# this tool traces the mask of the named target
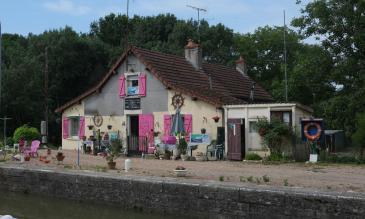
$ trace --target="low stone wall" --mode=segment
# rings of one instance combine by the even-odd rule
[[[133,208],[145,211],[181,215],[189,217],[208,218],[365,218],[365,194],[352,195],[337,193],[328,193],[312,192],[290,188],[286,189],[277,189],[254,187],[244,187],[232,184],[215,182],[199,182],[191,180],[182,180],[171,178],[127,176],[112,176],[106,173],[88,173],[62,172],[50,170],[34,170],[4,166],[0,168],[0,191],[10,191],[44,195],[69,199],[110,203],[129,209]]]

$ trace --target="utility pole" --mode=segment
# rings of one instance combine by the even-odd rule
[[[127,50],[129,46],[129,0],[127,0],[127,14],[126,12],[127,18],[126,33],[126,39],[125,46],[125,50]],[[129,68],[128,63],[128,55],[127,53],[126,62],[126,71],[127,73],[129,69],[127,68]]]
[[[284,66],[285,82],[285,101],[288,102],[288,88],[287,71],[287,58],[286,41],[286,24],[285,13],[285,9],[284,11]]]
[[[13,118],[9,118],[5,116],[2,118],[0,118],[0,120],[3,120],[3,124],[4,124],[3,128],[3,132],[4,140],[3,138],[4,146],[6,146],[6,121],[11,119]]]
[[[48,79],[48,48],[46,45],[45,50],[45,61],[44,78],[44,92],[45,98],[44,102],[45,106],[45,123],[46,121],[45,130],[45,135],[46,141],[42,143],[44,143],[48,142]]]
[[[1,109],[2,91],[2,52],[1,54],[2,50],[2,38],[1,25],[1,21],[0,24],[0,112],[2,108]]]
[[[202,8],[194,7],[196,6],[187,5],[186,6],[191,8],[197,11],[198,17],[198,29],[197,27],[198,35],[198,42],[200,42],[200,11],[207,12],[207,10]]]

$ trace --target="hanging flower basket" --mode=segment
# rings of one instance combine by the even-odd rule
[[[108,130],[111,130],[112,129],[112,125],[107,125]]]
[[[88,129],[91,130],[92,130],[94,126],[92,125],[88,125]]]
[[[211,118],[217,123],[218,122],[219,122],[220,117],[219,116],[215,116]]]

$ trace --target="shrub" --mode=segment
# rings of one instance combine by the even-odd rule
[[[270,178],[266,175],[265,175],[262,177],[264,182],[269,182],[270,180]]]
[[[13,146],[14,142],[12,137],[8,137],[6,140],[6,145]]]
[[[360,148],[360,156],[363,157],[364,157],[365,145],[365,112],[361,113],[356,116],[357,126],[356,132],[352,135],[352,140],[354,144]]]
[[[246,153],[245,159],[248,160],[262,160],[262,157],[255,153],[248,153],[247,155]]]
[[[118,139],[114,140],[112,140],[110,146],[110,150],[107,154],[106,159],[108,162],[114,162],[114,160],[118,157],[119,157],[121,150],[123,146],[122,141]]]
[[[272,119],[269,123],[268,118],[264,117],[262,118],[258,118],[258,121],[256,125],[259,131],[263,136],[263,145],[269,148],[271,152],[276,152],[280,153],[282,148],[283,140],[286,138],[290,138],[296,134],[292,131],[292,129],[287,124],[282,122],[278,120]]]
[[[37,128],[28,126],[29,125],[24,125],[22,126],[17,128],[14,133],[13,137],[13,141],[15,142],[19,142],[20,138],[24,138],[27,141],[32,141],[38,139],[40,139],[40,134]]]
[[[268,161],[279,161],[283,160],[283,155],[282,157],[281,153],[276,152],[272,152],[267,158]]]

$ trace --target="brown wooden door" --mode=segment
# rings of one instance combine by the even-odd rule
[[[228,135],[228,150],[227,152],[229,161],[230,160],[242,160],[244,155],[245,150],[244,145],[244,137],[245,133],[244,120],[242,119],[228,119],[227,123]]]

